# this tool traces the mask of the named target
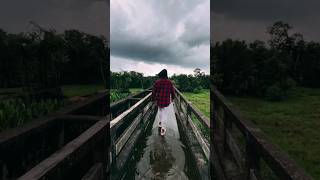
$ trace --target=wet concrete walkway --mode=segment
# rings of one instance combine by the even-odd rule
[[[160,136],[159,131],[158,125],[159,117],[159,112],[157,114],[152,127],[142,140],[138,144],[139,147],[136,147],[136,152],[133,156],[134,161],[128,166],[132,168],[127,172],[126,179],[151,179],[160,180],[164,179],[168,180],[172,179],[176,180],[185,179],[199,179],[194,164],[193,164],[190,152],[183,142],[179,130],[174,111],[172,103],[168,108],[167,115],[168,119],[165,123],[167,130],[165,136]]]

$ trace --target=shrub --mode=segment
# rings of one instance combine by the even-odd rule
[[[110,94],[110,101],[113,102],[117,101],[129,95],[129,93],[124,93],[117,90],[116,91],[112,91]]]
[[[282,100],[285,96],[284,90],[279,87],[280,86],[276,84],[274,85],[273,85],[267,88],[265,96],[267,100],[273,101],[277,101]]]
[[[286,92],[296,86],[296,82],[291,78],[289,78],[281,82],[280,86],[281,88],[282,89]]]
[[[193,93],[199,93],[204,89],[200,86],[198,88],[197,86],[194,90],[193,88]]]
[[[9,128],[11,128],[22,125],[30,120],[44,115],[48,113],[56,110],[61,107],[65,105],[65,101],[61,101],[56,99],[41,100],[39,101],[33,100],[11,99],[7,99],[9,100],[4,100],[0,102],[0,131]]]

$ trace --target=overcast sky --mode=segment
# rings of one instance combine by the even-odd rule
[[[92,34],[105,36],[108,34],[107,29],[108,24],[107,9],[107,0],[0,0],[0,28],[12,33],[24,32],[28,30],[28,21],[34,21],[38,24],[46,28],[52,28],[61,31],[68,29],[77,29]]]
[[[220,41],[229,38],[241,39],[251,41],[257,39],[265,40],[269,38],[266,32],[267,26],[271,26],[275,21],[281,20],[288,23],[294,27],[291,32],[298,32],[303,34],[306,40],[320,41],[320,0],[243,0],[214,0],[212,6],[212,17],[213,27],[212,29],[213,41]]]
[[[110,21],[111,71],[130,71],[132,70],[144,73],[146,75],[154,75],[164,68],[167,68],[169,75],[184,73],[193,73],[194,68],[199,68],[208,73],[209,72],[210,54],[210,0],[116,0],[110,0]]]

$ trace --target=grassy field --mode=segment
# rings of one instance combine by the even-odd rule
[[[253,97],[237,97],[229,96],[226,98],[238,107],[246,118],[254,123],[266,133],[268,139],[279,146],[286,152],[312,176],[316,179],[320,179],[320,108],[320,89],[303,88],[299,87],[291,91],[287,100],[279,102],[272,102]],[[210,116],[210,95],[209,90],[205,90],[200,93],[183,93],[188,100],[208,117]]]
[[[183,94],[186,98],[189,101],[195,106],[202,112],[203,112],[206,117],[210,118],[210,91],[208,90],[203,90],[199,93],[194,93],[184,92]]]
[[[70,103],[68,100],[61,101],[53,100],[44,100],[40,102],[24,102],[19,99],[12,99],[5,100],[0,100],[0,131],[22,125],[30,120],[44,115],[49,112],[54,111]],[[66,85],[62,86],[62,90],[64,95],[68,98],[92,94],[100,90],[105,90],[104,85],[94,85]],[[128,93],[115,93],[115,91],[111,90],[111,97],[112,101],[115,101],[124,98],[130,94]],[[21,92],[20,88],[14,88],[10,89],[0,89],[0,94],[6,92]],[[143,90],[141,89],[130,89],[130,93],[136,93]]]
[[[0,94],[4,95],[0,97],[0,131],[22,125],[31,120],[45,115],[50,112],[55,111],[60,108],[70,103],[68,100],[43,100],[39,101],[33,100],[25,100],[7,95],[4,93],[21,93],[21,88],[14,88],[8,89],[0,89]],[[104,85],[66,85],[61,87],[64,95],[68,98],[76,96],[88,95],[104,89]],[[1,99],[2,98],[7,98],[5,99]]]
[[[143,91],[143,89],[139,88],[131,88],[129,89],[130,93],[137,93]]]
[[[195,93],[183,92],[184,97],[189,101],[197,108],[207,117],[210,118],[210,91],[207,89],[205,89],[198,93]],[[201,124],[199,120],[193,115],[192,114],[192,119],[196,126],[200,128],[204,136],[209,140],[210,136],[210,130]]]
[[[106,87],[102,84],[92,84],[88,85],[66,85],[62,86],[62,88],[63,94],[67,97],[81,96],[91,94],[96,92],[100,90],[104,90],[105,88]]]
[[[285,151],[312,176],[316,179],[320,179],[320,130],[319,132],[320,125],[320,89],[300,88],[295,88],[290,94],[287,100],[280,102],[271,102],[252,97],[227,97],[231,102],[237,106],[245,117],[253,122],[265,132],[270,140],[281,147]]]

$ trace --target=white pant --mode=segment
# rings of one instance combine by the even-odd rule
[[[162,107],[164,108],[158,108],[159,116],[159,122],[161,122],[161,127],[165,129],[166,127],[166,121],[168,121],[168,115],[167,117],[168,113],[168,109],[170,108],[166,107]]]

